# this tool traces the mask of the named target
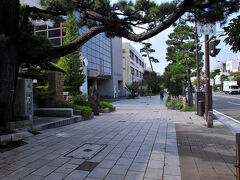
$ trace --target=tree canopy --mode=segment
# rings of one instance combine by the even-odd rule
[[[152,64],[152,62],[159,63],[159,60],[150,55],[155,52],[155,51],[156,50],[151,48],[152,44],[150,43],[142,42],[143,47],[140,49],[140,54],[141,52],[143,57],[147,57],[151,66],[152,72],[154,72]]]
[[[167,61],[170,62],[170,63],[165,70],[165,76],[166,74],[165,82],[166,86],[168,86],[170,92],[178,93],[181,92],[174,89],[178,86],[172,86],[172,84],[173,83],[179,83],[179,87],[181,83],[182,90],[181,95],[186,95],[185,94],[185,90],[186,84],[189,88],[190,86],[190,91],[192,90],[191,78],[193,74],[192,74],[196,69],[196,64],[195,60],[196,54],[195,48],[196,49],[194,38],[194,34],[193,27],[192,27],[185,25],[180,25],[175,28],[173,32],[169,34],[169,40],[166,41],[167,46],[168,45],[166,57]],[[199,66],[202,67],[203,63],[202,64],[202,59],[203,53],[199,51]],[[192,93],[188,92],[189,97],[189,105],[193,104],[190,101],[192,98],[191,94]],[[181,94],[173,94],[175,95],[179,95]],[[172,83],[168,83],[171,81]]]
[[[236,53],[240,50],[240,16],[236,16],[238,17],[232,19],[228,25],[229,26],[224,27],[224,32],[223,36],[227,36],[224,40],[225,43],[230,45],[231,46],[231,50]]]

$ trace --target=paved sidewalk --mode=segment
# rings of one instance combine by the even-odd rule
[[[178,154],[178,145],[184,144],[185,140],[192,142],[189,136],[196,135],[194,138],[201,143],[202,138],[201,136],[207,133],[214,134],[219,133],[223,138],[227,137],[225,143],[230,140],[230,144],[221,143],[221,138],[219,141],[223,148],[221,150],[229,145],[233,145],[232,135],[228,133],[227,128],[220,123],[216,123],[216,128],[212,129],[208,129],[203,125],[204,121],[196,116],[192,113],[183,113],[173,110],[169,110],[164,107],[164,102],[160,100],[159,96],[154,97],[144,97],[134,100],[122,100],[113,103],[118,109],[114,112],[100,115],[91,120],[85,121],[62,127],[41,131],[42,134],[31,137],[26,141],[28,144],[4,153],[0,153],[0,179],[11,180],[19,179],[30,180],[46,179],[51,180],[65,179],[74,180],[86,179],[87,180],[158,180],[185,180],[184,173],[190,172],[194,169],[182,163],[181,161],[192,157],[196,159],[191,153],[182,155],[182,148],[179,148]],[[72,157],[66,157],[66,155],[86,143],[90,143],[107,145],[104,149],[89,160],[80,159]],[[234,157],[234,147],[228,151],[222,151],[216,153],[222,153],[230,158]],[[228,163],[223,159],[219,159],[218,163],[223,161],[231,170],[232,161]],[[207,142],[207,147],[214,143],[215,138],[212,138],[211,143]],[[177,144],[175,123],[178,131],[178,142]],[[86,163],[95,165],[97,167],[84,166]],[[209,150],[204,147],[199,151]],[[199,178],[204,179],[199,172]],[[190,145],[191,151],[194,146]],[[226,135],[221,133],[226,131]],[[180,154],[180,163],[179,160],[179,152]],[[204,170],[210,168],[203,168]]]

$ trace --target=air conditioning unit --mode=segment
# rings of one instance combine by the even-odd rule
[[[33,93],[32,80],[30,79],[25,79],[19,78],[17,84],[16,93],[15,112],[16,112],[18,116],[31,120],[32,120],[33,116]]]

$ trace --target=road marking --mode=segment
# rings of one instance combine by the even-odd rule
[[[233,118],[222,113],[214,109],[213,110],[213,111],[228,118],[235,122],[240,124],[240,122],[237,120]]]
[[[229,101],[228,103],[236,105],[240,105],[240,104],[231,102]]]
[[[234,99],[240,99],[239,95],[231,95],[219,94],[215,93],[214,92],[213,97],[215,96],[216,97],[220,97]]]

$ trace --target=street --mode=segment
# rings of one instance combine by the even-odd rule
[[[213,96],[213,109],[236,120],[240,121],[240,95],[232,95],[220,93],[214,93]]]

